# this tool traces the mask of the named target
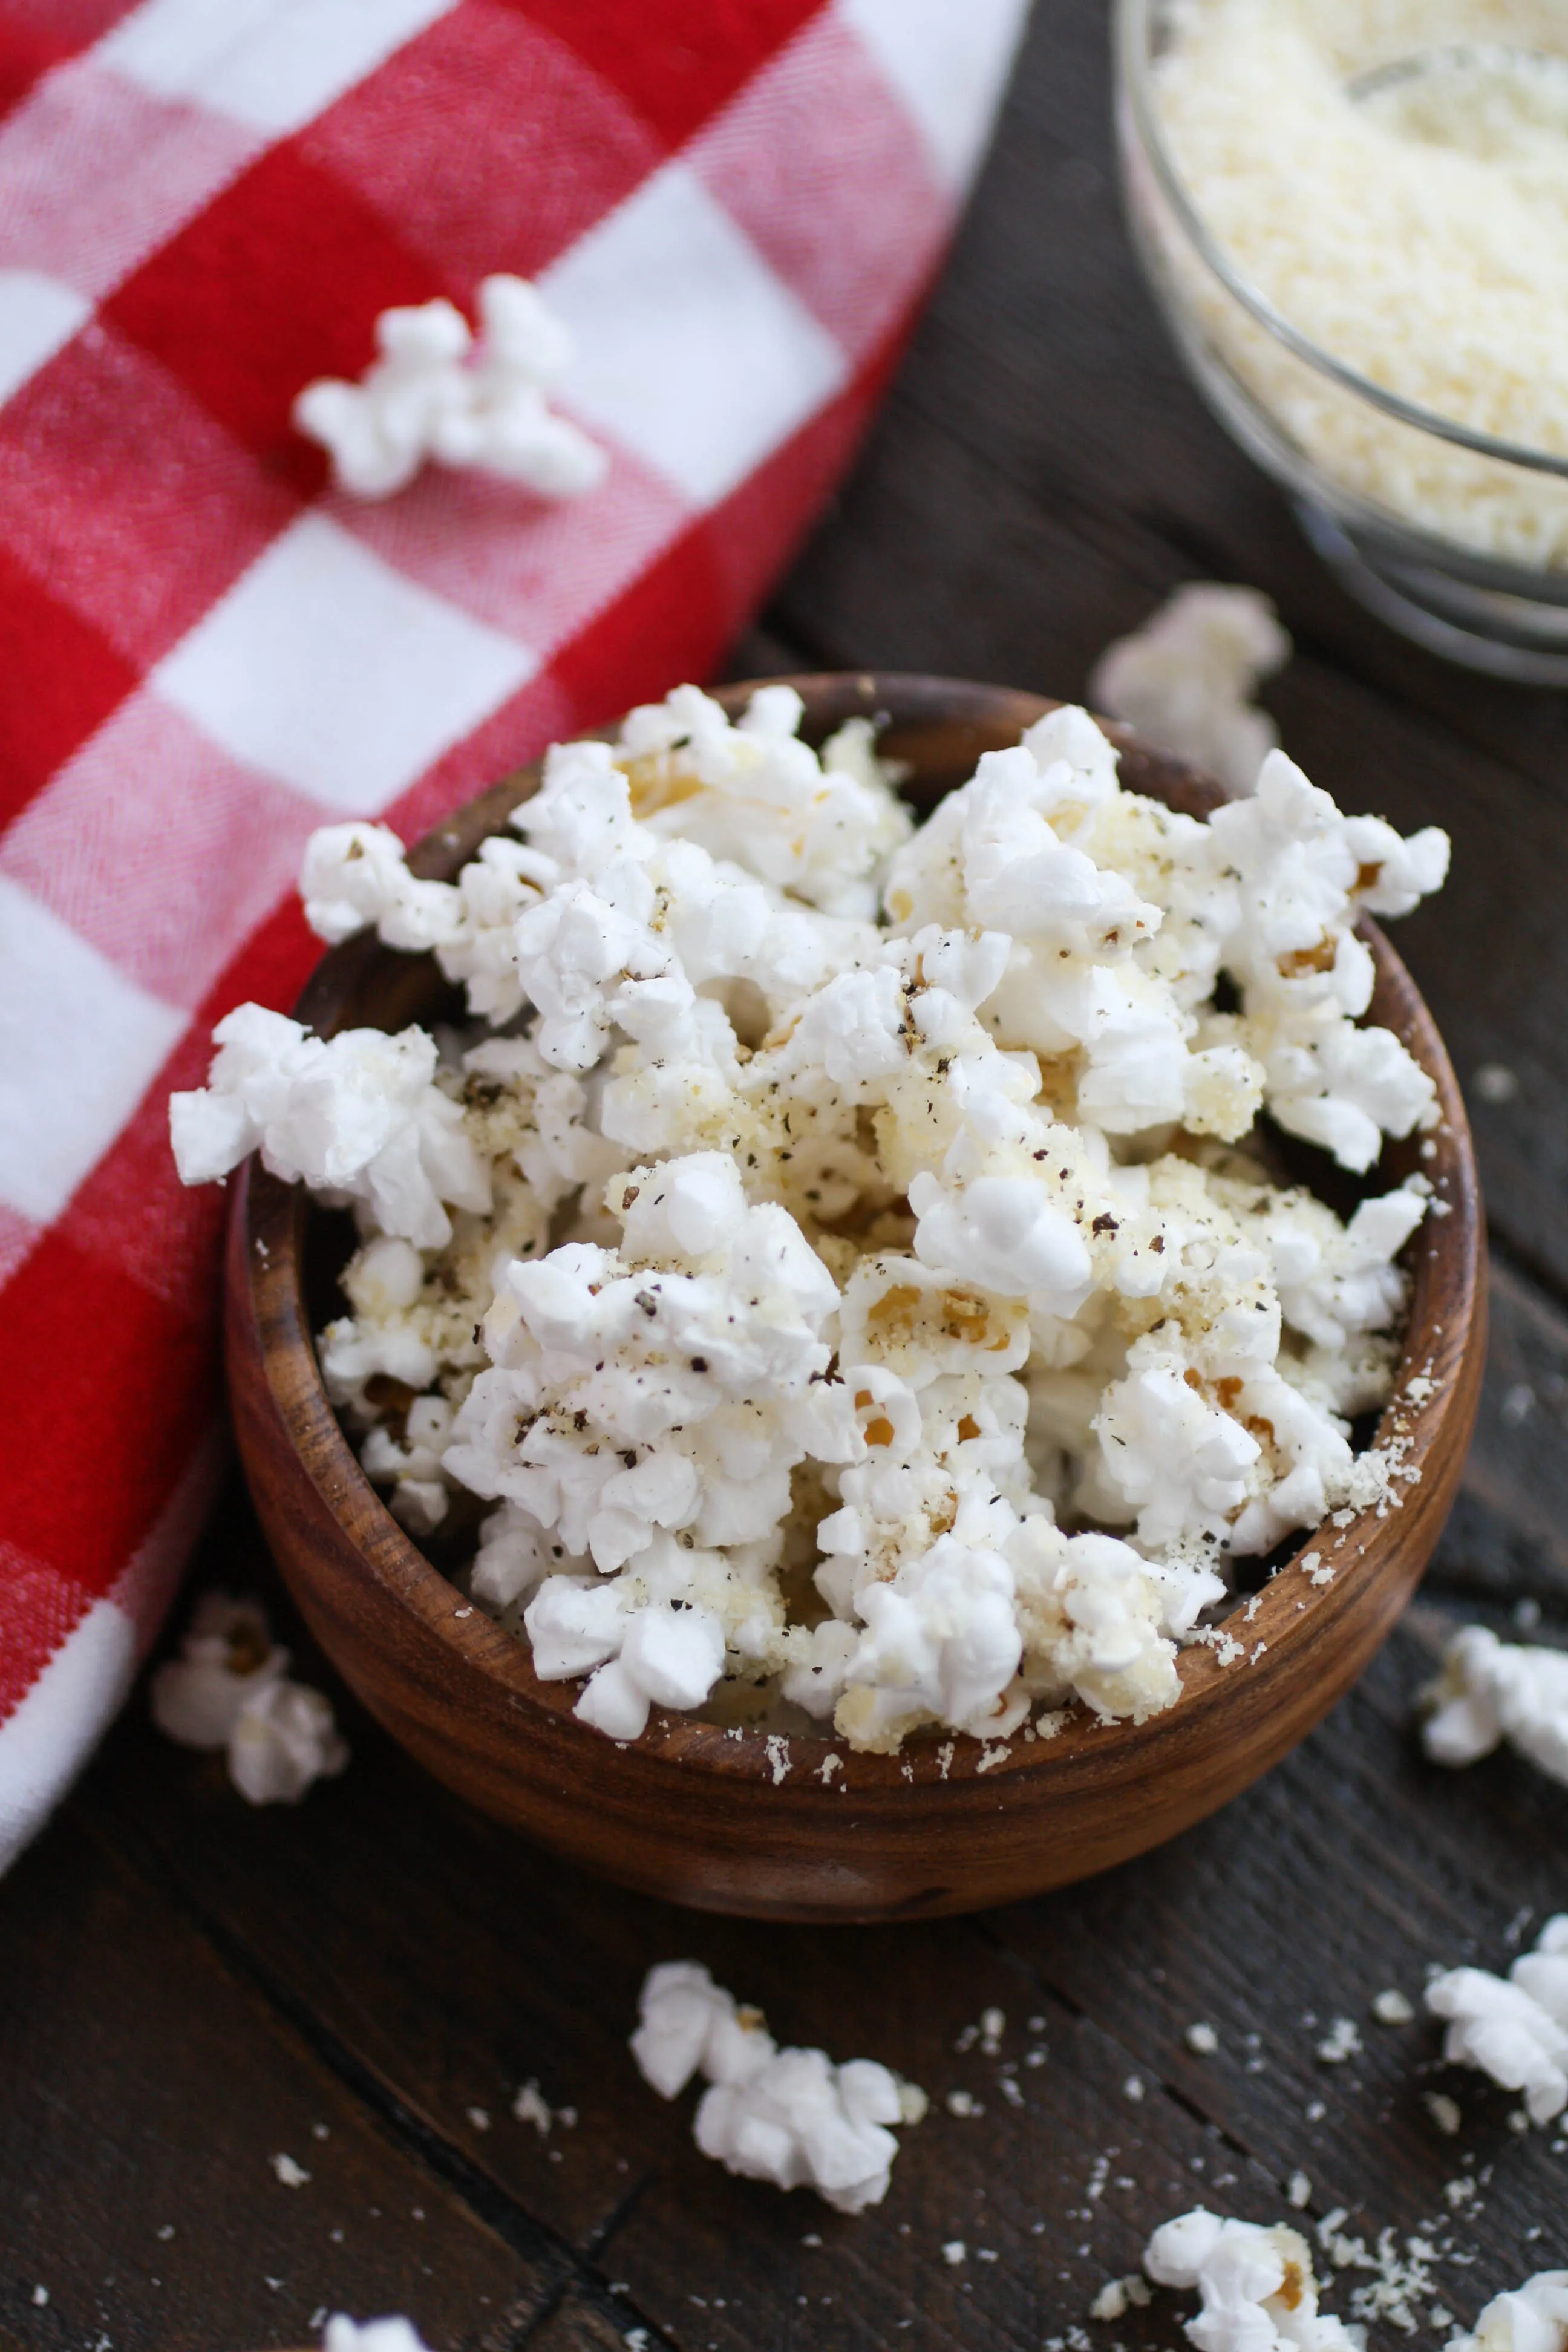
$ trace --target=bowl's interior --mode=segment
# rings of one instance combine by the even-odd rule
[[[1358,1191],[1382,1191],[1419,1168],[1448,1212],[1428,1219],[1411,1244],[1412,1301],[1401,1370],[1376,1442],[1396,1442],[1407,1493],[1468,1431],[1468,1402],[1461,1393],[1479,1326],[1480,1234],[1476,1176],[1459,1091],[1436,1029],[1409,976],[1373,925],[1365,925],[1379,972],[1370,1017],[1397,1033],[1436,1083],[1442,1120],[1430,1138],[1390,1145],[1377,1167],[1351,1192],[1322,1153],[1291,1145],[1291,1172],[1342,1210]],[[327,1491],[374,1532],[363,1548],[378,1579],[475,1672],[500,1682],[517,1703],[520,1738],[531,1707],[569,1719],[580,1685],[539,1681],[524,1643],[462,1601],[451,1581],[411,1540],[370,1487],[324,1394],[312,1334],[341,1307],[333,1285],[344,1246],[330,1215],[257,1170],[247,1209],[250,1265],[297,1340],[298,1372],[280,1403],[297,1439],[309,1428],[313,1460],[327,1465]],[[1366,1578],[1388,1574],[1398,1550],[1398,1509],[1362,1514],[1289,1543],[1258,1571],[1226,1620],[1237,1644],[1228,1664],[1204,1644],[1182,1653],[1180,1709],[1218,1702],[1236,1659],[1268,1654],[1271,1677],[1296,1658],[1311,1673],[1326,1627]],[[791,679],[807,699],[806,736],[817,743],[850,715],[885,716],[879,749],[909,767],[906,795],[921,811],[971,774],[982,751],[1009,745],[1051,705],[1039,698],[941,679],[852,677]],[[976,1738],[916,1738],[897,1756],[835,1755],[833,1732],[789,1736],[796,1773],[828,1768],[841,1790],[1058,1769],[1090,1745],[1101,1759],[1111,1742],[1145,1742],[1163,1721],[1103,1725],[1080,1705],[1048,1745],[1026,1732],[990,1756]],[[458,1003],[430,958],[396,953],[363,936],[323,957],[296,1011],[322,1034],[360,1024],[393,1029],[452,1014]],[[755,1779],[772,1771],[778,1742],[764,1732],[728,1728],[655,1708],[639,1746],[692,1766]],[[534,788],[531,770],[504,782],[447,821],[410,855],[416,871],[446,879]],[[1205,780],[1115,728],[1124,786],[1202,814],[1220,797]],[[1313,1552],[1336,1572],[1325,1584],[1285,1570]],[[729,688],[719,698],[736,712],[755,688]],[[1433,1383],[1417,1402],[1401,1393],[1417,1372]],[[602,1735],[581,1726],[581,1738],[597,1744]]]

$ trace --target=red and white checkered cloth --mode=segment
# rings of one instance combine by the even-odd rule
[[[166,1096],[202,1079],[212,1023],[241,998],[286,1006],[315,956],[290,887],[305,835],[323,820],[380,813],[408,836],[542,747],[710,669],[762,596],[850,453],[885,381],[984,142],[1027,0],[0,0],[0,1867],[35,1830],[119,1706],[199,1528],[221,1456],[214,1408],[221,1194],[180,1191],[166,1145]],[[327,490],[323,457],[289,428],[290,402],[308,379],[363,370],[378,311],[445,294],[470,310],[477,280],[497,270],[535,278],[580,352],[561,404],[610,449],[608,480],[588,498],[552,508],[495,478],[432,472],[384,505],[356,505]]]

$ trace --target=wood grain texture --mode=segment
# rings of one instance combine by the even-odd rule
[[[263,1528],[316,1636],[365,1705],[421,1761],[463,1795],[565,1856],[640,1890],[713,1909],[797,1919],[922,1917],[1012,1901],[1125,1861],[1209,1813],[1279,1760],[1357,1679],[1418,1582],[1458,1489],[1485,1360],[1485,1310],[1479,1200],[1462,1101],[1436,1029],[1388,942],[1368,924],[1378,982],[1369,1017],[1398,1033],[1436,1084],[1442,1118],[1429,1161],[1415,1141],[1388,1150],[1376,1184],[1425,1167],[1443,1205],[1413,1243],[1413,1295],[1400,1385],[1419,1370],[1436,1384],[1424,1403],[1391,1405],[1379,1436],[1405,1449],[1398,1506],[1304,1538],[1292,1563],[1232,1619],[1245,1664],[1194,1648],[1182,1657],[1182,1698],[1149,1723],[1104,1725],[1080,1707],[1054,1740],[912,1742],[901,1756],[839,1755],[829,1735],[779,1744],[658,1710],[641,1740],[612,1744],[574,1718],[578,1685],[540,1683],[525,1649],[463,1601],[413,1545],[365,1479],[327,1403],[310,1339],[303,1197],[252,1166],[236,1187],[229,1242],[227,1360],[239,1448]],[[816,742],[854,715],[885,715],[884,751],[911,771],[904,791],[924,809],[1050,707],[1038,698],[949,680],[855,674],[795,679]],[[325,956],[297,1009],[318,1032],[428,1019],[445,987],[432,960],[395,954],[363,938]],[[533,787],[534,771],[497,787],[426,839],[411,860],[420,873],[447,879]],[[1213,788],[1120,730],[1124,782],[1194,812],[1213,803]],[[1310,1550],[1335,1572],[1319,1587],[1296,1565]],[[737,711],[752,690],[742,684],[722,697]]]

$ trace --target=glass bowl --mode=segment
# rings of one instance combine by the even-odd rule
[[[1173,39],[1169,0],[1114,0],[1118,137],[1125,202],[1132,240],[1177,347],[1205,399],[1242,447],[1289,491],[1308,540],[1361,603],[1410,638],[1453,660],[1515,681],[1568,685],[1568,456],[1517,446],[1445,417],[1384,389],[1301,332],[1241,273],[1205,223],[1182,176],[1161,119],[1156,87],[1158,62]],[[1535,540],[1562,549],[1555,560],[1507,559],[1491,551],[1500,518],[1518,518]],[[1363,97],[1423,67],[1419,59],[1363,77],[1350,88]],[[1414,520],[1408,508],[1417,502],[1446,527]]]

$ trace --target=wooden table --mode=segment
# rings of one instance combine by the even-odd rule
[[[1281,2216],[1291,2175],[1310,2177],[1311,2217],[1345,2205],[1352,2231],[1435,2234],[1464,2257],[1436,2263],[1415,2343],[1442,2343],[1434,2303],[1468,2321],[1489,2294],[1568,2257],[1568,2155],[1509,2127],[1509,2096],[1437,2068],[1436,2028],[1375,2024],[1368,2002],[1384,1986],[1418,1997],[1428,1962],[1501,1964],[1568,1894],[1568,1792],[1505,1757],[1450,1777],[1420,1760],[1410,1705],[1452,1616],[1506,1623],[1521,1602],[1568,1631],[1568,703],[1450,671],[1397,642],[1350,604],[1305,551],[1285,507],[1199,407],[1152,317],[1121,232],[1110,162],[1105,28],[1100,0],[1046,0],[1026,47],[995,152],[951,267],[858,472],[736,667],[879,665],[965,673],[1073,696],[1097,651],[1187,577],[1251,580],[1276,596],[1300,651],[1270,695],[1289,750],[1349,807],[1450,828],[1458,856],[1442,905],[1399,931],[1465,1078],[1492,1062],[1518,1079],[1508,1100],[1473,1099],[1496,1250],[1491,1378],[1468,1484],[1421,1605],[1362,1687],[1288,1764],[1209,1826],[1114,1876],[1002,1915],[894,1931],[780,1931],[678,1914],[575,1877],[460,1808],[347,1706],[353,1768],[295,1810],[248,1811],[209,1760],[163,1743],[136,1698],[85,1782],[0,1893],[0,2343],[32,2348],[301,2345],[327,2308],[413,2314],[433,2347],[856,2352],[928,2346],[1177,2345],[1177,2300],[1090,2327],[1087,2306],[1107,2278],[1133,2269],[1151,2226],[1200,2200],[1258,2219]],[[668,2109],[637,2079],[624,2046],[647,1966],[689,1954],[766,2011],[780,2036],[887,2060],[932,2094],[881,2208],[858,2221],[726,2176],[692,2147],[689,2096]],[[232,1497],[203,1553],[203,1578],[271,1590],[245,1502]],[[1314,2047],[1336,2017],[1356,2020],[1364,2049],[1331,2067]],[[547,2138],[510,2109],[528,2079],[561,2114]],[[999,2055],[956,2045],[987,2006],[1006,2013]],[[1460,2135],[1439,2134],[1423,2099],[1439,2085],[1462,2102]],[[1215,2055],[1185,2045],[1195,2021],[1215,2028]],[[275,2177],[279,2154],[309,2170],[298,2188]]]

